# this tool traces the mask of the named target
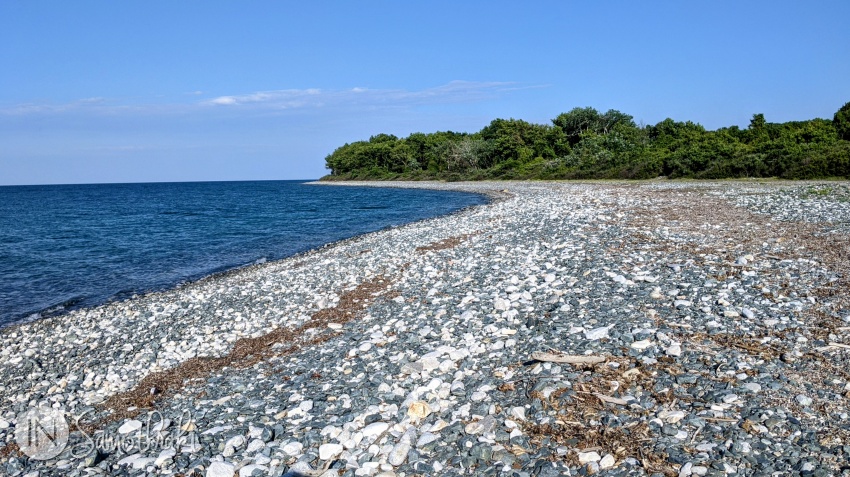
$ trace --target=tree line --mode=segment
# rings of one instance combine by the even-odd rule
[[[415,133],[403,138],[388,134],[378,134],[367,140],[342,145],[326,157],[327,180],[391,180],[572,179],[645,179],[658,177],[711,179],[757,177],[776,177],[789,179],[850,178],[850,101],[837,111],[832,120],[818,119],[780,123],[768,123],[763,114],[755,114],[745,130],[735,126],[711,130],[690,121],[680,122],[668,118],[654,125],[637,125],[632,116],[616,110],[601,112],[591,107],[573,109],[554,118],[550,124],[536,124],[517,119],[496,119],[477,133],[451,132]]]

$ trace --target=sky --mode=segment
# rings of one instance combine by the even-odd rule
[[[618,1],[596,2],[548,1],[308,1],[46,1],[0,1],[0,185],[73,183],[311,179],[327,174],[323,159],[337,147],[381,133],[401,135],[442,130],[476,132],[496,118],[516,118],[543,124],[576,106],[619,110],[648,125],[669,118],[695,121],[710,129],[734,125],[745,127],[754,113],[763,113],[769,122],[828,118],[850,99],[850,1]]]

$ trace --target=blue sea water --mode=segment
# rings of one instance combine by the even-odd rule
[[[180,283],[255,262],[283,258],[334,241],[396,225],[448,213],[487,201],[483,196],[467,193],[411,189],[317,186],[297,181],[261,181],[249,182],[166,183],[26,186],[0,186],[0,326],[131,296],[138,293],[169,288]]]

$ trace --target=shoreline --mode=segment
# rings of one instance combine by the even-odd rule
[[[204,448],[165,457],[141,453],[123,465],[164,474],[217,467],[268,472],[320,467],[342,457],[339,472],[439,473],[464,469],[526,469],[545,464],[553,473],[582,466],[677,473],[719,461],[744,476],[760,468],[756,436],[790,446],[816,469],[838,469],[829,461],[766,423],[775,417],[802,432],[831,432],[841,443],[818,441],[818,449],[841,456],[844,426],[850,424],[830,403],[845,404],[847,354],[839,344],[850,344],[850,315],[841,295],[818,294],[848,277],[815,234],[821,225],[780,222],[800,216],[833,220],[850,214],[819,196],[807,200],[797,193],[809,184],[781,185],[701,182],[620,184],[544,182],[431,183],[369,183],[379,187],[426,186],[468,191],[507,190],[514,197],[328,244],[300,255],[207,277],[182,287],[62,315],[67,324],[48,318],[2,333],[3,386],[0,390],[0,444],[11,441],[14,417],[34,401],[46,400],[74,414],[90,407],[101,418],[110,413],[95,405],[130,389],[152,372],[165,372],[200,356],[225,358],[244,340],[262,340],[276,330],[296,330],[315,345],[294,349],[298,336],[285,336],[266,343],[272,354],[245,369],[225,365],[155,401],[157,410],[175,416],[181,408],[205,414],[195,423]],[[529,361],[531,353],[548,350],[605,357],[605,364],[580,370],[554,363]],[[601,434],[596,451],[580,437],[599,427],[603,421],[613,436],[640,429],[646,445],[618,449]],[[81,461],[61,457],[45,464],[29,461],[26,468],[60,473],[81,466]],[[376,277],[386,277],[386,286],[354,300],[346,294]],[[133,454],[117,452],[92,467],[107,473]],[[733,442],[721,459],[711,433],[728,433]],[[339,322],[314,320],[345,308],[358,316]],[[699,360],[721,360],[727,371],[713,371]],[[250,427],[272,429],[269,441],[254,435]],[[693,457],[682,451],[691,442],[706,449]],[[778,283],[792,270],[796,276],[784,293]],[[790,236],[792,230],[807,240],[808,250],[795,249],[801,239]],[[124,418],[105,425],[114,432],[129,421]],[[776,380],[781,375],[800,376],[799,383]],[[557,422],[580,422],[584,432]],[[459,451],[453,443],[467,440],[471,445]],[[823,379],[840,381],[820,390]],[[775,210],[773,220],[756,212]],[[770,234],[790,234],[778,243]],[[245,443],[225,445],[240,435]]]
[[[100,303],[88,304],[66,307],[59,304],[20,317],[11,323],[0,325],[0,334],[9,329],[38,321],[63,317],[75,311],[83,311],[90,310],[111,304],[132,300],[151,295],[180,289],[201,282],[222,277],[258,266],[302,256],[364,235],[406,225],[413,222],[397,225],[390,225],[376,230],[321,244],[294,254],[270,260],[254,261],[240,265],[229,267],[191,278],[175,283],[137,292],[130,295],[117,293]],[[450,213],[428,218],[415,220],[414,222],[452,215],[471,207],[486,205],[499,195],[485,192],[469,192],[487,198],[487,202],[478,205],[466,206]],[[325,185],[317,181],[302,182],[307,185]],[[52,311],[61,306],[61,310]],[[439,190],[437,187],[431,190]]]

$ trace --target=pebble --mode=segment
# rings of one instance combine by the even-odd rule
[[[682,355],[682,349],[681,344],[677,343],[674,343],[667,347],[666,352],[667,355],[673,357],[678,357]]]
[[[409,405],[407,415],[416,420],[421,420],[430,415],[431,411],[429,404],[425,401],[415,401]]]
[[[220,467],[223,475],[319,475],[328,463],[327,475],[445,475],[510,473],[518,477],[592,474],[643,475],[641,455],[622,455],[598,442],[560,442],[534,431],[534,424],[561,426],[557,409],[579,409],[569,417],[592,429],[646,429],[643,451],[664,450],[666,469],[679,468],[679,475],[837,474],[850,453],[839,429],[850,419],[841,407],[849,384],[831,369],[848,369],[847,354],[828,343],[850,343],[848,314],[841,294],[820,293],[844,279],[823,260],[815,242],[794,239],[806,228],[781,221],[829,219],[824,233],[850,232],[850,211],[819,199],[813,206],[799,196],[810,184],[715,183],[657,181],[635,184],[628,194],[605,184],[497,183],[515,195],[484,206],[347,240],[288,259],[250,267],[170,289],[26,324],[0,336],[0,442],[11,442],[17,413],[39,400],[78,415],[108,398],[155,370],[165,370],[195,356],[223,356],[239,339],[258,337],[281,327],[296,329],[320,309],[332,311],[346,291],[378,273],[386,274],[392,298],[357,297],[357,319],[334,318],[304,331],[306,337],[326,337],[294,353],[268,358],[247,368],[229,367],[203,375],[156,405],[170,423],[158,430],[192,432],[199,443],[134,455],[107,452],[77,460],[62,456],[50,461],[8,459],[0,473],[58,475],[115,473],[123,461],[126,473],[207,474]],[[606,362],[589,366],[530,361],[530,354],[538,351],[603,357]],[[144,429],[145,411],[131,420],[111,423],[106,430],[120,436]],[[416,184],[410,186],[483,191],[493,184]],[[415,248],[468,233],[453,247],[421,253]],[[581,398],[593,400],[593,414],[582,413]],[[287,350],[287,340],[267,347],[273,352]],[[709,223],[711,213],[729,217],[722,223]],[[602,394],[615,401],[601,404],[590,393]],[[185,409],[194,415],[191,424],[180,418]],[[651,213],[658,204],[670,207],[662,214]],[[587,449],[578,467],[576,450]],[[829,329],[811,323],[817,315]],[[826,415],[813,411],[824,402]]]
[[[813,402],[812,398],[802,394],[798,394],[795,399],[802,406],[806,406],[806,407],[810,406]]]
[[[364,437],[376,437],[381,435],[387,431],[389,427],[389,424],[384,422],[376,422],[366,426],[362,431]]]
[[[603,339],[608,337],[609,330],[613,327],[611,326],[607,326],[603,327],[600,327],[584,332],[585,339],[593,341]]]
[[[128,420],[123,424],[119,427],[118,432],[124,435],[132,433],[137,431],[141,429],[144,424],[140,421],[136,420]]]
[[[229,463],[225,462],[212,462],[206,472],[206,477],[233,477],[235,474],[235,468],[234,464]]]
[[[343,450],[343,446],[339,444],[330,443],[328,444],[324,444],[319,447],[319,458],[322,460],[329,460],[334,458],[341,454]]]
[[[406,460],[411,449],[411,442],[415,436],[415,428],[410,428],[400,439],[398,443],[391,450],[387,458],[387,462],[394,467],[398,467]]]
[[[591,462],[599,462],[602,458],[597,452],[593,451],[589,452],[579,452],[577,458],[578,456],[579,463],[584,464]]]
[[[653,346],[655,344],[650,340],[641,340],[632,343],[631,348],[638,350],[645,350]]]

